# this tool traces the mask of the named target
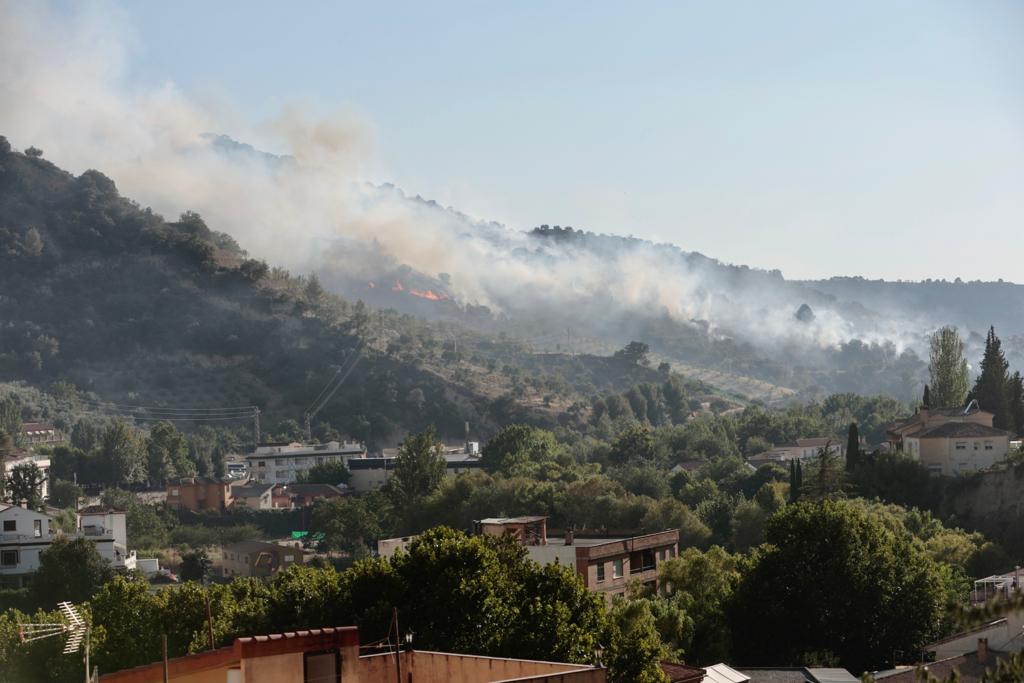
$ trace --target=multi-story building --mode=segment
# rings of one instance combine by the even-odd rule
[[[653,591],[659,590],[658,569],[662,563],[678,554],[678,530],[669,530],[636,536],[612,538],[590,538],[578,537],[571,531],[567,531],[563,542],[549,543],[546,534],[546,518],[538,516],[508,518],[489,518],[476,522],[477,532],[492,535],[513,535],[524,545],[530,557],[543,564],[559,563],[574,567],[588,589],[603,594],[609,603],[614,595],[624,594],[629,581],[638,581]]]
[[[366,448],[361,444],[332,441],[322,444],[309,445],[298,443],[266,444],[257,447],[254,453],[246,456],[247,469],[251,478],[262,483],[285,484],[293,482],[310,469],[315,466],[331,462],[340,462],[347,465],[354,459],[366,458]]]
[[[237,638],[230,646],[102,675],[100,683],[198,683],[203,682],[238,683],[323,683],[343,681],[347,683],[390,683],[396,680],[426,683],[605,683],[607,669],[590,665],[412,650],[411,644],[391,651],[361,649],[358,627],[348,626],[321,628],[276,634]]]
[[[993,427],[994,414],[981,409],[977,401],[972,400],[966,408],[943,409],[922,407],[911,417],[889,426],[886,432],[886,440],[894,450],[905,450],[904,445],[905,439],[947,423],[967,423],[976,424],[988,427]]]
[[[49,456],[20,449],[17,449],[5,456],[0,455],[0,477],[10,476],[11,472],[17,467],[28,464],[34,464],[44,476],[40,491],[40,495],[45,499],[49,497],[50,481],[50,471],[51,461]]]
[[[295,564],[303,564],[304,558],[302,548],[258,541],[243,541],[223,546],[221,550],[221,570],[223,576],[268,577]]]
[[[166,504],[170,509],[179,510],[187,510],[195,512],[208,511],[223,512],[230,508],[234,501],[233,491],[236,487],[245,486],[248,481],[229,478],[216,478],[195,476],[183,478],[170,482],[166,485]]]
[[[23,443],[30,445],[55,445],[63,443],[65,439],[61,431],[52,425],[44,422],[24,422],[21,428]]]
[[[39,567],[39,557],[53,542],[60,533],[53,524],[52,518],[46,514],[18,506],[8,506],[0,504],[0,584],[18,588],[29,584],[32,575]],[[73,538],[83,537],[93,542],[100,555],[106,559],[117,569],[135,569],[135,552],[127,549],[125,513],[101,508],[86,508],[80,512],[77,533],[67,535]]]
[[[394,473],[398,461],[397,456],[389,456],[349,460],[347,464],[351,474],[349,485],[354,492],[365,492],[379,489],[384,486]],[[482,468],[483,464],[479,456],[462,452],[443,452],[443,456],[446,462],[446,475],[454,476]]]

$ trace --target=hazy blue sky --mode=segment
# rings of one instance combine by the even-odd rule
[[[132,78],[148,82],[171,80],[189,93],[225,100],[254,120],[270,119],[288,102],[301,101],[320,112],[350,111],[371,123],[380,160],[378,174],[408,190],[521,229],[545,222],[666,241],[731,262],[781,269],[789,278],[851,273],[890,278],[952,277],[1023,280],[1024,244],[1024,2],[682,2],[326,3],[186,2],[122,4],[136,37]]]

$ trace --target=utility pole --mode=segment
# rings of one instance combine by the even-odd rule
[[[254,430],[255,446],[259,447],[260,441],[260,409],[258,407],[254,407],[254,411],[253,415],[254,421]]]
[[[393,621],[395,633],[395,654],[397,683],[402,683],[401,662],[401,644],[399,624],[398,619],[397,608],[393,606]]]
[[[167,638],[166,634],[162,634],[162,651],[163,673],[163,683],[169,683],[169,664],[168,659]]]

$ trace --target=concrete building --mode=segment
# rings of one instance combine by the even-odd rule
[[[562,541],[549,543],[546,534],[545,517],[490,518],[477,522],[477,532],[492,535],[512,534],[523,543],[530,557],[543,565],[557,562],[575,568],[589,590],[603,594],[609,603],[614,595],[625,594],[627,583],[637,580],[652,590],[659,590],[658,569],[661,563],[678,555],[678,530],[669,530],[637,536],[613,538],[582,538],[569,531]]]
[[[244,485],[232,487],[231,492],[232,499],[231,508],[246,508],[257,510],[267,510],[274,509],[274,493],[275,485],[254,483],[248,486]]]
[[[309,445],[298,443],[265,444],[257,447],[254,453],[245,457],[250,478],[261,483],[286,484],[294,482],[312,467],[330,462],[341,462],[351,469],[348,463],[354,459],[366,458],[366,448],[361,444],[332,441],[322,444]]]
[[[222,576],[227,577],[241,576],[248,577],[268,577],[295,564],[304,564],[303,548],[258,541],[243,541],[221,547],[221,568]]]
[[[231,646],[169,660],[165,680],[163,663],[159,662],[101,676],[101,683],[209,683],[391,683],[397,679],[418,683],[527,683],[606,683],[606,671],[602,668],[585,665],[422,651],[407,649],[403,651],[360,654],[359,630],[353,626],[347,626],[251,637],[237,638]]]
[[[1009,451],[1010,433],[971,421],[949,421],[906,436],[902,440],[904,452],[927,468],[931,473],[952,476],[988,468],[1005,458]]]
[[[397,456],[380,457],[349,461],[348,465],[351,475],[349,486],[354,492],[365,492],[380,489],[393,475],[397,462]],[[446,461],[446,475],[455,476],[471,471],[484,468],[480,457],[460,452],[443,454]]]
[[[51,446],[63,443],[65,440],[63,435],[57,428],[50,424],[42,422],[24,422],[22,425],[22,438],[24,443],[30,445],[42,445]]]
[[[29,584],[33,573],[39,569],[39,557],[61,533],[53,525],[52,518],[43,513],[19,507],[0,504],[0,586],[19,588]],[[77,534],[68,534],[69,538],[83,537],[93,542],[100,555],[118,569],[128,570],[136,567],[135,552],[127,550],[125,513],[98,508],[88,508],[80,512]]]
[[[284,487],[284,492],[289,498],[291,508],[311,507],[318,499],[331,499],[346,496],[346,492],[337,486],[326,484],[290,484]]]
[[[166,504],[170,509],[197,512],[213,511],[223,512],[230,508],[234,501],[233,488],[247,485],[247,480],[238,480],[230,478],[216,478],[195,476],[191,477],[181,478],[166,485]]]
[[[976,400],[971,402],[967,407],[951,409],[931,409],[922,407],[911,417],[891,425],[887,428],[886,435],[887,442],[896,450],[905,450],[904,441],[906,437],[911,437],[922,432],[947,423],[971,423],[989,427],[993,426],[993,413],[981,410]]]

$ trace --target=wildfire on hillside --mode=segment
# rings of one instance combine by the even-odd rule
[[[404,286],[402,284],[399,280],[395,280],[395,282],[391,289],[394,292],[401,292],[405,290]]]
[[[436,293],[429,289],[424,291],[410,288],[409,293],[414,296],[433,301],[444,301],[449,299],[449,297],[442,293]]]

